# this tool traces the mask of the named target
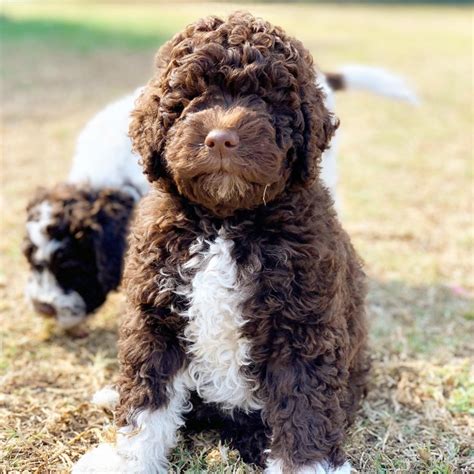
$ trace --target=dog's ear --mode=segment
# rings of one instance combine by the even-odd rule
[[[174,118],[167,108],[161,106],[166,104],[161,104],[163,94],[161,86],[162,78],[169,64],[173,43],[171,39],[160,48],[155,58],[155,75],[146,86],[137,100],[131,115],[131,120],[129,128],[129,135],[132,141],[133,148],[141,157],[141,163],[149,181],[152,182],[166,175],[166,165],[163,156],[163,152],[166,133]]]
[[[162,155],[164,140],[163,118],[160,115],[160,100],[159,89],[154,80],[147,85],[142,94],[137,100],[130,124],[129,133],[133,145],[133,149],[141,156],[141,163],[145,173],[151,182],[165,175],[165,165]]]
[[[296,156],[293,167],[292,173],[293,183],[307,187],[311,185],[318,175],[321,158],[324,151],[329,148],[331,139],[339,125],[339,121],[327,108],[324,103],[325,95],[324,91],[317,85],[313,74],[311,73],[306,83],[301,86],[300,93],[300,108],[297,114],[297,118],[295,127],[298,137],[294,145]]]
[[[115,192],[101,191],[100,195],[93,205],[94,213],[96,216],[95,223],[92,234],[92,243],[94,247],[97,267],[97,278],[105,293],[115,289],[119,286],[121,280],[124,256],[126,251],[127,243],[128,224],[133,210],[134,204],[133,198],[125,194]]]
[[[32,193],[32,195],[29,199],[26,205],[26,211],[28,215],[34,207],[35,207],[39,204],[47,199],[49,195],[49,190],[42,186],[35,188],[33,195]]]

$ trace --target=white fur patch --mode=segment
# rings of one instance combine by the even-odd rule
[[[349,462],[347,462],[341,466],[334,469],[329,466],[327,462],[321,463],[316,463],[312,465],[303,466],[298,469],[295,474],[350,474],[351,470],[351,466]],[[270,458],[267,462],[266,469],[264,470],[264,474],[286,474],[282,461],[278,459],[274,459]]]
[[[38,215],[36,219],[28,221],[26,225],[27,232],[30,240],[37,248],[34,253],[33,256],[34,261],[38,263],[43,262],[49,262],[53,253],[64,244],[61,242],[50,238],[50,237],[47,233],[47,227],[53,222],[52,213],[52,205],[47,201],[43,201],[34,209]]]
[[[35,271],[31,272],[26,287],[25,292],[28,299],[37,301],[51,305],[54,307],[57,313],[56,318],[58,325],[66,329],[74,326],[83,320],[86,314],[86,305],[80,294],[74,291],[65,292],[58,283],[54,275],[49,270],[45,269],[39,272]]]
[[[56,318],[59,325],[65,329],[70,328],[78,324],[86,316],[86,305],[80,294],[74,291],[66,292],[59,284],[53,273],[45,268],[39,271],[34,270],[30,273],[25,290],[26,297],[31,301],[35,300],[53,306],[56,311]],[[32,256],[32,260],[38,264],[48,264],[51,260],[53,253],[63,246],[63,242],[57,240],[51,239],[46,230],[49,225],[53,222],[52,213],[52,205],[47,201],[43,201],[34,209],[36,216],[34,219],[27,222],[26,227],[29,239],[37,247]]]
[[[119,401],[119,394],[117,390],[111,387],[104,387],[95,393],[92,398],[92,403],[100,407],[105,408],[112,410],[116,407]]]
[[[118,431],[116,446],[102,444],[88,453],[81,458],[72,470],[73,473],[99,473],[162,474],[168,472],[168,465],[167,456],[170,449],[176,445],[178,429],[184,424],[182,414],[191,409],[188,399],[188,390],[185,381],[186,376],[181,374],[175,377],[173,384],[169,392],[170,400],[167,406],[154,411],[148,410],[139,411],[134,416],[136,427],[130,426],[122,428]]]
[[[110,104],[96,114],[86,125],[78,137],[72,168],[69,175],[68,181],[79,185],[88,184],[94,188],[112,187],[128,193],[137,199],[148,191],[149,185],[147,180],[139,163],[139,156],[132,152],[132,144],[128,134],[130,115],[136,100],[141,93],[142,88],[138,88],[132,93]]]
[[[72,474],[112,473],[117,474],[125,474],[128,472],[135,472],[133,471],[127,471],[122,458],[118,454],[114,445],[106,443],[100,445],[83,455],[75,465],[72,470]]]
[[[249,343],[241,334],[241,328],[244,323],[242,312],[242,304],[246,296],[246,290],[239,285],[237,266],[231,254],[234,243],[220,235],[212,243],[197,241],[191,249],[191,258],[183,267],[184,272],[196,270],[190,285],[179,289],[180,294],[186,296],[189,302],[189,307],[182,315],[189,320],[183,335],[189,343],[190,362],[188,371],[193,387],[205,401],[217,403],[223,408],[229,410],[238,407],[244,410],[260,409],[260,404],[255,396],[255,384],[245,379],[241,370],[245,366],[250,364]],[[208,249],[202,250],[206,244]]]
[[[323,182],[329,190],[334,201],[336,209],[339,210],[340,206],[340,200],[337,191],[338,180],[337,157],[340,133],[340,129],[337,129],[330,143],[330,148],[325,151],[322,155],[321,162],[320,176]],[[329,111],[333,113],[335,112],[335,95],[333,91],[327,83],[324,74],[319,73],[317,77],[317,85],[322,88],[326,95],[324,102]]]

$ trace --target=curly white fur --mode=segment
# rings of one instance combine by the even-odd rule
[[[140,95],[142,88],[138,88],[132,93],[108,105],[88,122],[78,137],[72,168],[69,175],[68,181],[75,184],[88,184],[94,188],[112,187],[124,191],[128,191],[137,199],[148,191],[148,183],[139,163],[139,157],[132,152],[132,145],[128,133],[131,111],[133,110],[136,98]]]
[[[193,387],[205,401],[218,403],[224,409],[231,410],[238,407],[244,410],[258,409],[260,405],[255,396],[255,390],[242,374],[242,368],[250,364],[249,343],[241,334],[241,328],[244,323],[241,307],[246,295],[245,289],[238,283],[237,266],[231,255],[233,242],[224,238],[222,232],[212,243],[198,241],[191,247],[192,257],[183,267],[184,272],[195,271],[191,284],[177,290],[189,300],[189,307],[182,315],[190,322],[186,325],[184,336],[189,342],[190,362],[188,371]]]

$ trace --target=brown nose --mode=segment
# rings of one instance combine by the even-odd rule
[[[236,147],[239,143],[239,136],[235,131],[223,129],[214,129],[209,132],[205,140],[205,144],[208,148],[213,149],[222,153],[230,150]]]
[[[41,314],[46,316],[53,317],[57,314],[56,310],[53,305],[36,300],[33,301],[33,306],[36,312],[41,313]]]

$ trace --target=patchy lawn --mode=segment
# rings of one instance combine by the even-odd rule
[[[472,40],[470,8],[353,6],[266,5],[250,8],[303,39],[325,70],[350,62],[382,65],[409,76],[419,91],[424,105],[418,109],[363,94],[341,93],[337,102],[343,130],[340,161],[343,220],[365,262],[372,282],[369,300],[374,366],[371,391],[347,447],[354,468],[363,473],[404,472],[456,473],[473,471],[473,331],[474,309],[471,298],[474,291],[472,188]],[[43,472],[67,470],[80,455],[99,440],[113,436],[113,416],[88,403],[95,390],[114,381],[117,372],[116,347],[117,320],[123,310],[123,295],[115,294],[90,322],[88,338],[72,338],[48,327],[28,307],[22,297],[26,266],[19,250],[24,229],[24,205],[35,186],[50,185],[66,177],[76,135],[88,118],[108,101],[148,80],[155,48],[184,24],[201,15],[233,10],[233,6],[212,5],[74,6],[7,4],[0,20],[2,76],[2,196],[0,288],[1,352],[0,438],[3,448],[0,471]],[[184,439],[173,454],[173,472],[253,472],[211,434]]]

